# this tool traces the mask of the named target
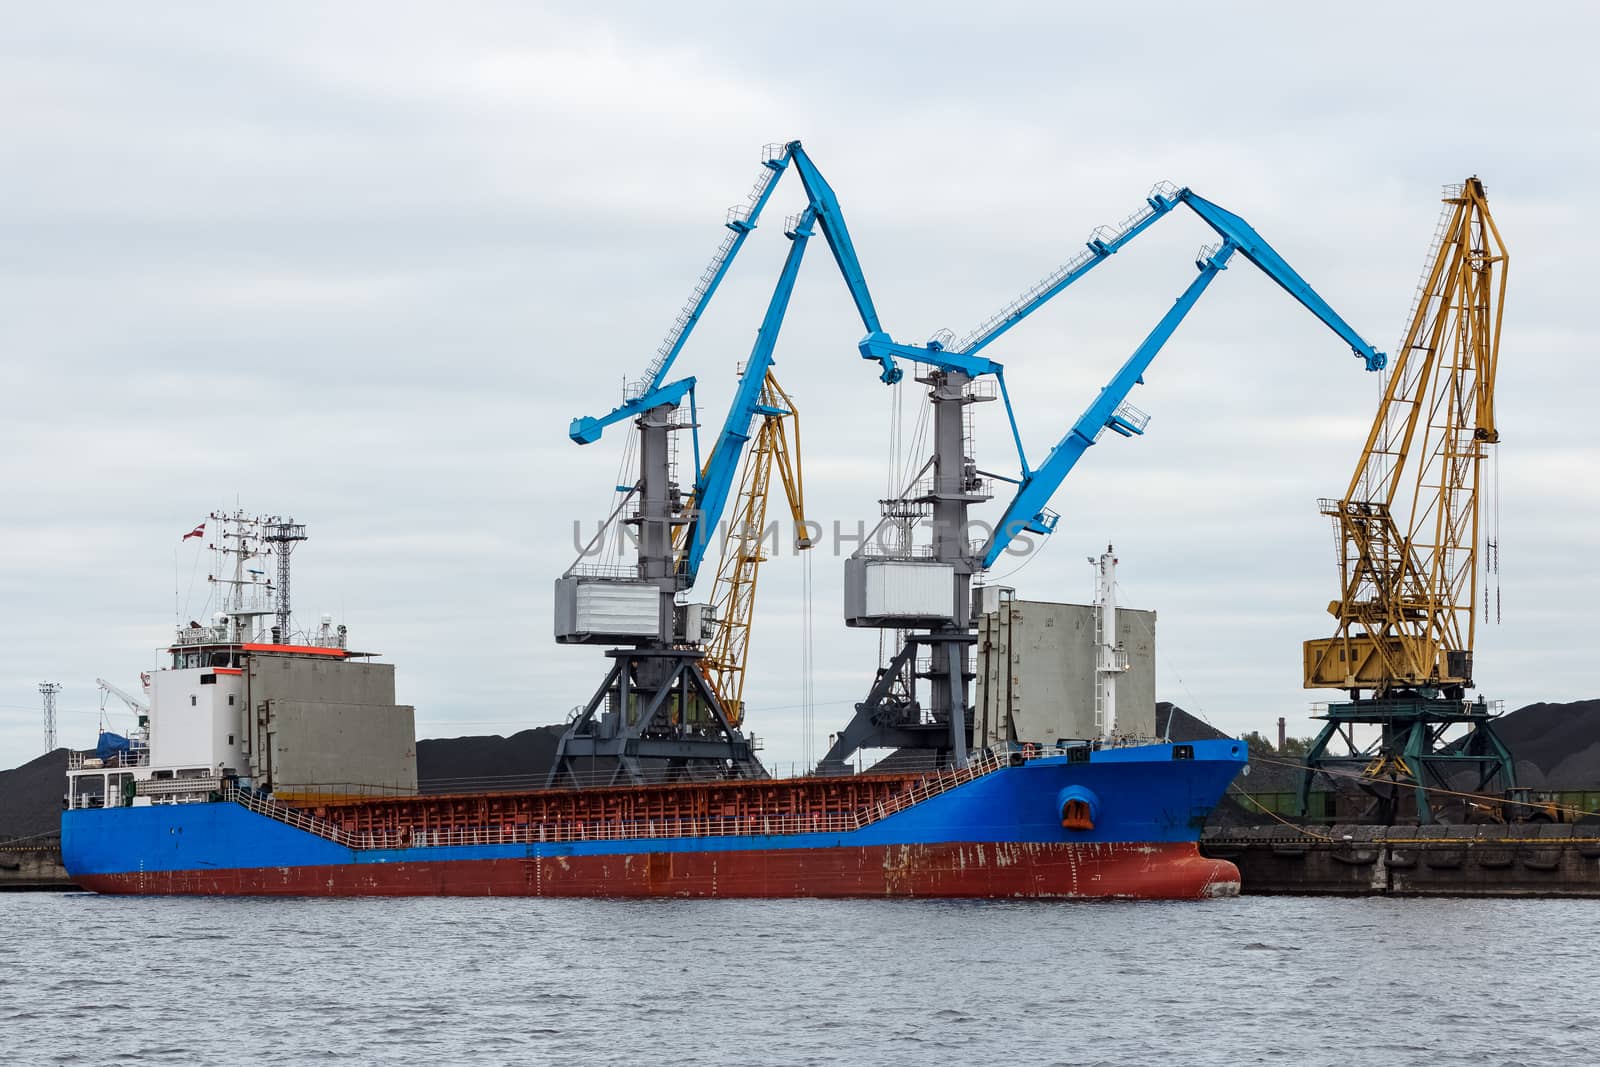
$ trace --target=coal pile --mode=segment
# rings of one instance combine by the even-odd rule
[[[1495,719],[1495,731],[1514,757],[1519,785],[1540,789],[1575,790],[1600,788],[1600,699],[1565,703],[1536,703]]]
[[[1497,730],[1517,761],[1519,783],[1537,788],[1566,789],[1600,788],[1600,700],[1533,704],[1495,720]],[[418,784],[428,793],[542,785],[553,761],[562,726],[546,726],[503,737],[495,735],[418,741]],[[1159,702],[1156,716],[1157,732],[1177,742],[1229,738],[1226,733],[1169,702]],[[1300,771],[1295,767],[1257,762],[1247,786],[1256,791],[1289,791],[1298,789]],[[927,752],[890,754],[875,770],[892,769],[897,759],[904,760],[906,769],[926,767]]]
[[[0,839],[59,834],[63,799],[66,790],[67,748],[59,748],[11,770],[0,771]]]
[[[1173,704],[1163,701],[1156,704],[1157,735],[1175,742],[1188,742],[1200,740],[1223,739],[1230,736]]]
[[[504,790],[543,787],[565,727],[552,725],[522,731],[507,737],[496,735],[421,740],[417,742],[417,760],[419,791],[426,794]]]
[[[1497,732],[1515,757],[1519,784],[1537,789],[1600,789],[1600,700],[1532,704],[1495,720]],[[552,765],[563,726],[552,725],[525,730],[509,736],[491,735],[419,740],[417,746],[419,789],[426,794],[541,788]],[[58,833],[68,750],[60,748],[9,771],[0,771],[0,838]],[[1177,742],[1227,738],[1225,733],[1167,701],[1157,704],[1157,730]],[[1241,779],[1238,786],[1253,792],[1289,792],[1299,789],[1299,768],[1256,760],[1247,779]],[[917,767],[925,766],[927,753],[917,753]]]

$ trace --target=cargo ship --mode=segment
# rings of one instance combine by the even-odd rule
[[[195,793],[166,792],[161,803],[66,811],[63,820],[63,859],[75,883],[101,893],[318,896],[407,895],[618,897],[886,897],[1093,899],[1189,899],[1238,895],[1239,875],[1233,863],[1201,857],[1195,845],[1204,817],[1243,762],[1238,741],[1059,752],[985,752],[960,771],[524,792],[283,803],[234,782],[196,783]]]
[[[587,702],[574,708],[541,789],[439,796],[419,792],[413,709],[395,703],[394,668],[351,649],[343,626],[293,630],[287,563],[305,528],[285,519],[213,514],[215,614],[182,626],[151,679],[148,742],[72,768],[62,854],[74,879],[101,892],[165,893],[1200,898],[1238,893],[1238,869],[1197,852],[1204,821],[1248,758],[1241,741],[1166,743],[1154,735],[1153,671],[1141,689],[1115,599],[1114,553],[1099,556],[1094,607],[1026,605],[994,581],[990,569],[1056,529],[1049,498],[1103,431],[1141,435],[1149,418],[1125,401],[1167,338],[1236,249],[1259,265],[1340,333],[1355,336],[1242,220],[1183,189],[1160,184],[1122,224],[1095,229],[1086,248],[960,343],[945,329],[918,346],[895,342],[879,321],[835,195],[798,141],[768,146],[747,202],[729,211],[719,247],[641,377],[628,380],[610,412],[572,419],[567,434],[579,446],[632,426],[609,515],[554,584],[555,642],[603,650],[610,666]],[[785,497],[797,552],[818,542],[822,527],[805,516],[796,404],[774,376],[778,338],[806,246],[820,232],[869,331],[857,347],[886,385],[913,374],[926,391],[927,460],[919,468],[891,453],[890,493],[871,532],[862,521],[843,569],[844,625],[880,633],[878,666],[863,698],[805,777],[772,779],[746,726],[744,692],[759,567],[778,553],[768,531],[769,495]],[[1195,261],[1199,276],[1038,467],[1027,462],[1000,366],[975,353],[1180,204],[1188,204],[1224,239]],[[677,360],[784,172],[798,173],[807,207],[783,225],[789,248],[716,438],[702,443],[695,377],[673,378]],[[1011,429],[1019,476],[989,474],[975,454],[975,410],[997,400]],[[997,480],[1012,497],[985,537],[972,509],[994,499]],[[800,658],[803,716],[810,714],[810,600]],[[713,534],[722,530],[721,555],[710,580]],[[893,752],[863,773],[866,752]]]
[[[1241,741],[1135,744],[1087,740],[997,744],[973,751],[962,764],[866,773],[598,785],[566,779],[548,788],[435,795],[418,794],[413,708],[394,703],[394,668],[350,647],[346,629],[325,616],[309,634],[288,631],[286,563],[276,589],[254,561],[303,537],[303,527],[235,515],[215,515],[217,555],[234,566],[212,577],[224,604],[207,622],[180,625],[160,667],[144,677],[149,712],[129,738],[103,736],[97,750],[70,759],[61,851],[69,875],[85,889],[116,894],[662,896],[680,897],[1203,898],[1237,894],[1240,876],[1232,863],[1201,857],[1196,844],[1205,819],[1247,758]]]

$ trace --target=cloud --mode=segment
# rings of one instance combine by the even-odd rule
[[[0,190],[0,493],[10,506],[0,534],[0,766],[38,749],[37,682],[64,681],[63,706],[93,711],[95,676],[126,684],[155,662],[173,611],[199,610],[191,541],[169,573],[176,537],[215,506],[293,513],[311,528],[296,561],[297,614],[346,618],[356,643],[391,657],[426,734],[557,722],[601,680],[601,656],[552,644],[550,583],[572,558],[571,523],[603,515],[621,459],[622,429],[583,449],[566,441],[567,420],[608,410],[649,358],[722,233],[723,209],[744,197],[766,142],[801,136],[841,196],[883,320],[905,339],[978,322],[1078,249],[1090,229],[1128,213],[1157,179],[1181,181],[1247,217],[1379,348],[1394,345],[1446,183],[1482,173],[1513,256],[1499,392],[1504,623],[1479,630],[1484,686],[1509,702],[1593,696],[1578,650],[1596,637],[1583,605],[1600,594],[1584,563],[1596,512],[1591,406],[1600,382],[1583,268],[1595,232],[1584,179],[1598,161],[1588,128],[1584,16],[1473,7],[1445,26],[1422,10],[1385,12],[1383,28],[1291,8],[1142,7],[1140,15],[1004,4],[814,7],[802,24],[739,6],[626,5],[585,12],[507,4],[33,7],[12,21],[0,81],[7,95]],[[1061,531],[1014,579],[1025,597],[1083,601],[1091,590],[1084,554],[1114,540],[1131,601],[1160,612],[1158,691],[1236,733],[1304,713],[1298,642],[1325,634],[1335,584],[1331,532],[1315,501],[1343,489],[1376,400],[1376,386],[1341,343],[1246,263],[1235,262],[1168,346],[1133,401],[1154,415],[1147,437],[1096,446],[1057,497]],[[1213,235],[1194,218],[1171,218],[987,352],[1006,364],[1028,455],[1037,462],[1192,277],[1192,252]],[[887,482],[892,395],[853,351],[863,327],[824,249],[809,254],[778,349],[778,373],[802,409],[809,510],[826,521],[871,519]],[[788,246],[771,223],[755,234],[677,368],[699,376],[702,424],[715,428]],[[802,568],[786,555],[764,570],[748,697],[771,759],[798,758]],[[819,731],[838,729],[877,665],[878,635],[841,626],[838,559],[814,559]],[[1474,48],[1494,38],[1500,66],[1464,120],[1430,56]],[[1009,429],[991,404],[976,423],[980,465],[1014,468]],[[775,222],[800,204],[786,184],[766,216]],[[900,387],[909,440],[921,391]]]

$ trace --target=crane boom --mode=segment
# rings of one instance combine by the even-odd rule
[[[728,231],[657,351],[656,357],[646,369],[642,382],[645,392],[658,388],[692,332],[748,236],[756,227],[760,216],[789,160],[789,153],[777,145],[766,145],[763,152],[762,167],[745,203],[728,209],[725,226]]]
[[[762,167],[745,203],[728,209],[725,222],[727,232],[640,379],[626,385],[624,402],[602,417],[581,416],[572,420],[568,435],[577,444],[589,444],[599,440],[605,427],[633,417],[660,404],[678,404],[695,386],[692,376],[664,386],[664,379],[756,224],[790,158],[787,146],[769,145],[764,148]]]
[[[1143,374],[1216,275],[1223,270],[1236,247],[1225,241],[1217,250],[1196,259],[1200,273],[1069,430],[1038,469],[1023,476],[1014,495],[980,554],[984,569],[992,566],[1009,544],[1024,531],[1045,535],[1055,527],[1055,517],[1045,506],[1080,459],[1108,427],[1122,436],[1142,434],[1148,418],[1125,403],[1134,386],[1143,382]]]
[[[132,696],[122,689],[103,679],[97,678],[96,683],[99,688],[106,693],[119,699],[133,712],[137,715],[148,715],[149,707],[147,703]]]
[[[746,442],[750,440],[752,422],[766,411],[764,396],[775,347],[816,215],[809,207],[786,229],[791,245],[724,423],[699,475],[686,510],[690,518],[684,530],[678,568],[684,589],[693,586],[714,530],[724,511]]]
[[[1487,447],[1498,442],[1493,400],[1508,256],[1492,218],[1482,183],[1475,177],[1448,191],[1442,220],[1402,344],[1349,486],[1341,500],[1322,500],[1322,511],[1333,519],[1339,536],[1341,595],[1328,606],[1336,621],[1335,637],[1305,642],[1305,688],[1371,689],[1378,696],[1425,686],[1458,690],[1471,685],[1481,508],[1479,486]],[[1409,501],[1403,499],[1409,473]]]
[[[744,716],[743,690],[759,568],[766,558],[768,499],[772,475],[776,472],[785,494],[796,533],[795,549],[809,549],[812,545],[804,512],[798,414],[792,401],[768,369],[760,393],[760,425],[742,464],[737,502],[719,564],[711,599],[717,626],[701,664],[707,680],[735,727],[742,724]]]
[[[1107,259],[1169,212],[1179,203],[1183,192],[1168,182],[1161,182],[1152,188],[1141,207],[1117,224],[1097,227],[1091,234],[1084,249],[998,312],[972,330],[954,346],[961,354],[973,356]]]
[[[1351,345],[1372,371],[1382,369],[1386,357],[1362,339],[1246,220],[1186,188],[1162,181],[1151,189],[1144,205],[1117,224],[1098,227],[1091,233],[1083,249],[956,342],[936,341],[924,345],[898,344],[885,334],[870,335],[861,342],[862,352],[892,368],[894,356],[973,376],[998,372],[1000,365],[976,358],[979,352],[1083,277],[1182,203]]]
[[[597,442],[607,426],[636,417],[660,405],[694,404],[695,378],[663,381],[762,212],[783,173],[793,164],[808,200],[805,211],[791,219],[784,229],[792,244],[721,431],[700,465],[696,432],[697,479],[684,512],[686,521],[675,535],[676,571],[681,588],[693,587],[711,537],[724,512],[754,420],[760,413],[760,397],[806,246],[816,226],[827,243],[869,337],[885,337],[838,198],[798,140],[764,148],[763,169],[745,204],[730,209],[726,226],[730,232],[707,267],[642,379],[628,387],[629,398],[604,416],[575,418],[568,434],[579,445]],[[890,362],[885,364],[884,381],[897,380],[901,371]]]
[[[951,345],[948,331],[923,345],[897,343],[884,332],[869,333],[859,346],[864,357],[878,360],[884,366],[883,381],[899,380],[896,357],[975,378],[992,374],[998,381],[1023,480],[1028,482],[1031,473],[1005,383],[1003,365],[978,355],[986,347],[1087,274],[1181,204],[1187,206],[1221,237],[1229,255],[1236,249],[1349,344],[1370,371],[1382,370],[1387,356],[1365,341],[1283,258],[1246,220],[1186,188],[1162,182],[1152,188],[1144,205],[1117,224],[1097,227],[1077,254]],[[1049,526],[1027,515],[1022,528],[1047,534]],[[1004,549],[1004,544],[994,547],[993,555]]]
[[[1083,455],[1107,427],[1123,436],[1141,435],[1148,420],[1138,409],[1126,408],[1127,397],[1173,333],[1235,251],[1249,260],[1347,343],[1369,371],[1382,370],[1388,358],[1361,337],[1271,245],[1242,218],[1184,188],[1172,194],[1173,202],[1186,204],[1223,238],[1218,247],[1203,249],[1195,264],[1201,272],[1056,446],[1038,469],[1029,472],[1025,463],[1017,489],[981,553],[982,565],[989,568],[1023,531],[1047,536],[1054,528],[1057,516],[1045,506]],[[1160,216],[1159,212],[1133,225],[1130,235]]]
[[[879,319],[841,209],[833,191],[804,150],[799,140],[786,146],[807,194],[810,209],[816,217],[865,328],[871,333],[881,330]]]
[[[1233,243],[1240,253],[1349,344],[1354,354],[1363,360],[1368,371],[1381,371],[1386,365],[1386,356],[1363,339],[1282,257],[1272,246],[1243,219],[1185,188],[1179,194],[1180,199],[1215,230],[1224,240]]]
[[[878,360],[885,366],[886,381],[898,380],[899,370],[894,364],[895,356],[946,371],[955,371],[973,378],[995,374],[1004,389],[1003,366],[977,354],[1133,240],[1180,202],[1181,190],[1165,181],[1152,188],[1144,205],[1117,224],[1097,227],[1090,235],[1084,248],[953,344],[953,334],[943,330],[937,338],[922,345],[897,343],[886,332],[871,333],[859,344],[864,357]],[[1019,440],[1015,441],[1025,470],[1026,464]],[[1012,421],[1014,440],[1017,431]]]
[[[572,421],[568,435],[579,445],[597,442],[606,426],[631,418],[662,403],[679,403],[695,382],[692,378],[664,385],[665,378],[757,222],[784,171],[794,162],[808,199],[808,209],[817,220],[870,337],[883,332],[837,197],[798,140],[764,146],[762,169],[745,203],[729,208],[725,224],[726,234],[641,378],[626,387],[624,402],[602,417],[581,416]],[[898,380],[899,370],[885,364],[884,381]]]

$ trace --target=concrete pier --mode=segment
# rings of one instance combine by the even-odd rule
[[[0,845],[0,891],[63,890],[75,888],[63,865],[59,844],[52,843],[46,846],[32,845]]]
[[[1217,828],[1207,832],[1201,844],[1204,855],[1233,861],[1240,869],[1244,894],[1536,897],[1600,897],[1600,825],[1521,824],[1515,825],[1375,827],[1371,826]]]

